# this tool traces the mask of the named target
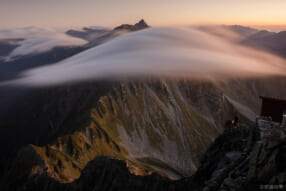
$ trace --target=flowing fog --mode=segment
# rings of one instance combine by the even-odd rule
[[[27,27],[23,28],[9,29],[0,30],[0,39],[24,39],[17,42],[11,42],[18,45],[18,47],[14,49],[6,59],[7,60],[14,60],[12,59],[18,56],[21,56],[40,53],[48,51],[55,47],[60,46],[77,46],[85,44],[87,42],[81,39],[71,37],[62,32],[50,29],[41,28],[33,27]]]
[[[56,64],[31,70],[23,73],[22,78],[9,83],[38,86],[45,85],[50,85],[94,79],[103,79],[153,76],[157,77],[192,78],[196,79],[211,78],[216,79],[220,78],[245,77],[249,77],[265,75],[286,75],[286,67],[285,60],[265,52],[243,47],[230,40],[222,35],[216,35],[198,29],[188,28],[163,27],[161,28],[152,28],[124,35],[106,43],[85,51]]]

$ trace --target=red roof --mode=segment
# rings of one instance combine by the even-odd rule
[[[283,114],[286,110],[286,100],[284,99],[274,98],[272,97],[260,96],[261,100],[262,98],[261,116],[266,116],[266,117],[270,116],[274,122],[282,123],[283,119]]]
[[[286,102],[286,99],[277,98],[264,96],[260,96],[261,99],[265,99],[270,100],[282,102]]]

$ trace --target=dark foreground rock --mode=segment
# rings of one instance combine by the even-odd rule
[[[149,26],[143,19],[141,20],[137,23],[135,25],[123,24],[115,28],[114,27],[114,31],[120,30],[135,31],[144,29],[149,27]]]
[[[286,139],[278,141],[261,142],[257,142],[253,149],[253,152],[251,153],[249,165],[248,178],[247,176],[249,190],[251,190],[250,188],[258,188],[258,184],[262,189],[262,187],[266,188],[271,186],[276,189],[277,186],[279,190],[286,189]]]
[[[137,176],[130,173],[125,161],[119,160],[109,157],[97,157],[89,163],[82,172],[80,178],[70,183],[64,184],[59,182],[44,174],[22,177],[22,180],[14,181],[9,184],[9,180],[2,182],[1,190],[10,190],[49,191],[62,190],[60,191],[89,190],[101,191],[108,190],[113,191],[122,190],[126,191],[131,190],[142,191],[165,190],[163,191],[184,190],[209,190],[213,191],[218,190],[247,190],[251,191],[272,188],[276,188],[281,190],[286,189],[286,140],[263,142],[259,141],[259,130],[255,125],[251,126],[236,125],[231,131],[228,131],[217,138],[202,158],[200,167],[194,176],[176,181],[172,181],[155,173],[148,176]]]
[[[36,191],[40,190],[51,191],[56,191],[61,190],[61,191],[84,190],[93,190],[97,191],[110,190],[135,190],[139,191],[148,190],[176,190],[177,187],[176,182],[173,182],[155,173],[149,176],[137,176],[130,173],[126,165],[125,161],[118,160],[108,157],[98,157],[89,163],[82,172],[80,178],[71,183],[65,184],[60,183],[49,177],[44,175],[32,177],[24,184],[18,185],[14,183],[13,185],[8,185],[10,186],[2,189],[7,190],[23,190]]]

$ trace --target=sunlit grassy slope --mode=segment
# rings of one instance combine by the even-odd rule
[[[100,97],[98,103],[89,111],[90,118],[86,126],[72,133],[59,137],[55,142],[42,146],[31,146],[40,160],[31,164],[31,169],[27,168],[29,176],[39,173],[46,173],[50,176],[62,182],[69,182],[79,177],[81,171],[94,157],[103,155],[112,156],[119,159],[127,160],[131,171],[137,174],[146,174],[155,171],[172,178],[176,178],[192,175],[198,167],[200,158],[217,135],[221,132],[225,120],[238,116],[243,121],[249,121],[248,112],[258,112],[259,106],[258,95],[262,93],[262,83],[267,84],[264,88],[266,94],[272,92],[271,81],[256,80],[250,81],[236,79],[231,82],[175,80],[152,80],[140,81],[122,81],[115,85],[104,95]],[[79,112],[74,116],[81,117],[81,113]],[[278,85],[284,81],[276,80]],[[280,92],[273,90],[274,95]]]

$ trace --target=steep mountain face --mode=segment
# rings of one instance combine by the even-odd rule
[[[17,104],[17,119],[11,123],[11,117],[14,112],[6,113],[10,118],[4,117],[10,122],[1,126],[9,132],[4,133],[5,137],[1,138],[3,145],[18,143],[13,152],[30,142],[34,144],[22,149],[12,164],[5,174],[5,182],[13,180],[16,174],[20,176],[29,177],[41,174],[45,174],[61,182],[71,182],[80,176],[82,170],[94,157],[103,155],[110,156],[127,161],[130,167],[130,171],[135,174],[146,175],[154,171],[173,179],[189,176],[195,173],[199,165],[199,160],[212,142],[220,133],[225,120],[238,116],[242,121],[250,122],[259,110],[259,95],[285,96],[285,77],[274,77],[266,79],[236,79],[229,81],[163,80],[156,79],[124,81],[111,83],[98,83],[102,86],[96,86],[92,84],[42,90],[35,94],[29,94],[23,98],[26,104],[21,105],[21,99]],[[28,139],[21,141],[21,133],[25,125],[25,134],[31,134]],[[36,102],[34,97],[39,97],[40,94],[44,97]],[[26,166],[20,173],[18,165]],[[30,115],[32,111],[37,111],[37,114]]]
[[[0,185],[1,190],[20,190],[39,191],[43,190],[47,191],[66,190],[70,191],[85,190],[143,190],[153,191],[196,190],[210,190],[214,191],[223,190],[239,190],[243,191],[247,190],[251,191],[271,188],[270,185],[274,185],[279,189],[283,189],[285,182],[285,151],[286,145],[285,138],[281,140],[263,142],[259,141],[259,128],[254,124],[248,125],[240,122],[226,131],[216,139],[203,156],[200,162],[200,167],[194,176],[175,181],[170,180],[155,173],[144,176],[140,176],[130,173],[130,165],[124,161],[109,157],[97,157],[90,161],[82,171],[80,177],[70,183],[62,183],[52,178],[47,173],[37,173],[30,177],[28,173],[24,176],[15,173],[12,182],[6,180],[5,184]],[[30,150],[29,155],[24,154],[25,157],[29,156],[30,163],[19,163],[14,169],[19,168],[26,169],[26,165],[31,163],[31,162],[41,160],[36,153]],[[34,168],[35,172],[38,169]],[[38,164],[43,165],[43,163]]]
[[[39,145],[47,144],[52,140],[64,135],[69,134],[86,126],[90,117],[90,109],[98,104],[97,100],[107,92],[111,87],[110,83],[104,82],[97,82],[99,83],[86,84],[83,86],[71,86],[46,88],[26,89],[20,89],[21,95],[19,92],[19,86],[15,92],[11,89],[4,93],[11,97],[15,96],[13,100],[5,103],[9,106],[5,109],[1,108],[0,127],[1,125],[1,140],[3,144],[0,145],[2,152],[12,153],[20,147],[31,143]],[[11,142],[9,148],[5,147],[5,142]],[[13,93],[18,93],[18,97]],[[12,96],[8,94],[12,92]],[[24,132],[26,136],[22,136]]]

